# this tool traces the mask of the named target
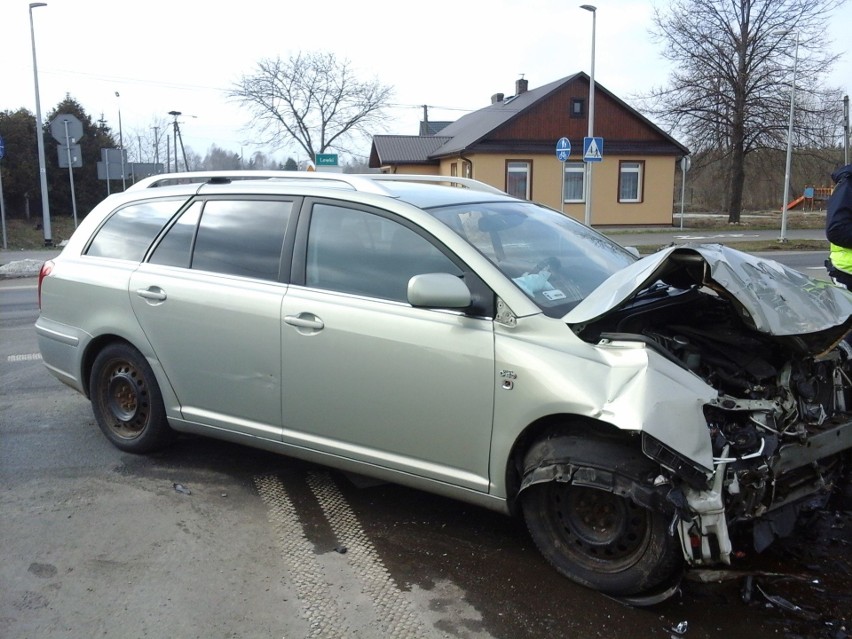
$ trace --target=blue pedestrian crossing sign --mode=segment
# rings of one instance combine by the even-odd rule
[[[583,162],[601,162],[603,158],[603,147],[604,141],[602,137],[584,137],[584,141]]]
[[[557,142],[556,149],[556,154],[557,158],[560,162],[564,162],[570,157],[571,151],[571,146],[570,142],[567,137],[563,137]]]

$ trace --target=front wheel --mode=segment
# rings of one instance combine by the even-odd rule
[[[677,540],[668,534],[666,522],[661,514],[646,509],[621,496],[602,490],[559,482],[549,482],[531,486],[522,494],[522,509],[531,537],[543,555],[561,574],[578,583],[612,595],[623,596],[647,592],[672,578],[683,562]]]
[[[161,447],[170,441],[173,435],[166,418],[161,394],[152,370],[141,353],[127,344],[116,343],[107,346],[98,354],[93,365],[90,378],[90,396],[94,414],[99,427],[112,444],[124,451],[134,453],[147,453]]]

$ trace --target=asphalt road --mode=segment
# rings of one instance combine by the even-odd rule
[[[0,280],[0,574],[0,635],[5,639],[32,638],[151,637],[306,637],[421,638],[440,637],[521,639],[548,636],[584,637],[669,638],[685,627],[687,638],[847,637],[850,629],[852,558],[849,517],[820,513],[795,539],[760,556],[742,555],[733,572],[701,573],[710,583],[685,581],[680,595],[653,608],[633,608],[559,578],[534,549],[520,521],[399,486],[366,484],[316,466],[230,444],[186,437],[164,452],[145,457],[130,456],[112,448],[99,433],[86,400],[48,375],[39,359],[33,326],[37,313],[35,278]]]

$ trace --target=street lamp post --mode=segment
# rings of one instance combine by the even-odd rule
[[[592,13],[591,65],[589,95],[588,128],[587,137],[592,138],[594,134],[595,62],[595,43],[596,21],[596,6],[585,4],[580,7]],[[593,162],[586,162],[585,172],[586,173],[585,213],[584,220],[586,225],[591,225],[592,178],[592,170]]]
[[[796,34],[794,54],[794,62],[791,85],[790,108],[787,138],[784,193],[782,204],[782,213],[781,230],[779,242],[787,242],[786,233],[789,195],[791,174],[792,142],[795,102],[795,87],[798,55],[799,37],[799,33],[797,30]],[[789,34],[789,31],[784,31],[783,35]]]
[[[32,11],[35,8],[47,6],[44,2],[29,3],[29,13],[31,32],[33,67],[36,114],[36,131],[39,163],[40,182],[43,216],[44,245],[49,247],[53,244],[50,220],[44,143],[43,134],[43,126],[41,113],[35,41]]]

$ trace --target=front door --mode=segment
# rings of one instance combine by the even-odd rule
[[[494,339],[491,321],[451,311],[414,308],[405,301],[408,279],[418,273],[447,272],[462,276],[462,270],[427,239],[394,219],[375,213],[336,205],[314,204],[305,254],[304,286],[291,286],[282,307],[284,442],[484,492],[488,491],[488,469],[494,397]]]

